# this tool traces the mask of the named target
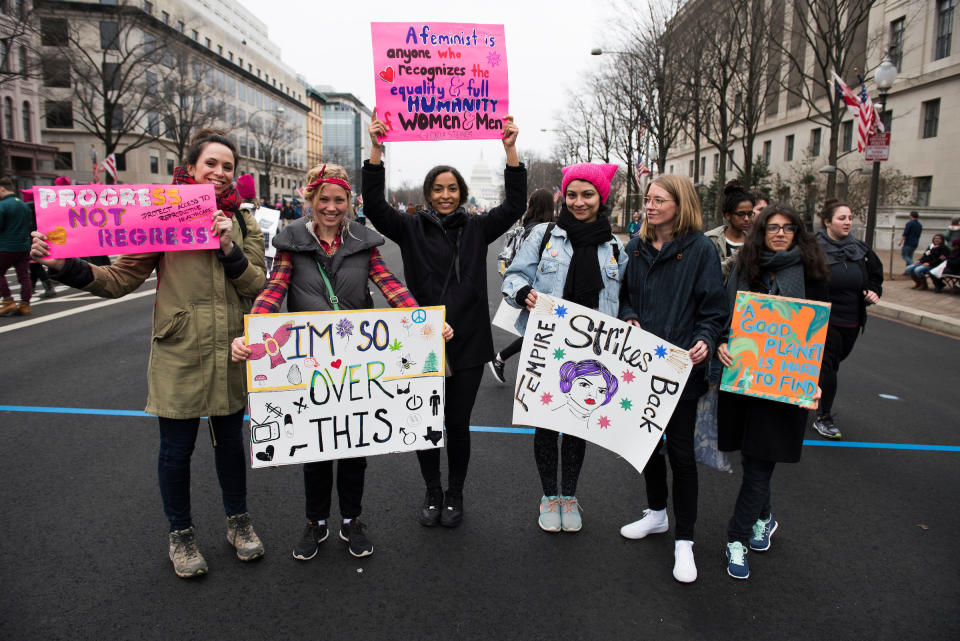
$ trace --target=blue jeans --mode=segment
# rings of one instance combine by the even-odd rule
[[[158,417],[161,441],[158,458],[158,477],[164,512],[170,523],[170,532],[192,527],[190,497],[190,465],[200,422],[200,418],[178,419]],[[211,437],[214,442],[215,463],[225,512],[228,516],[247,512],[246,497],[246,462],[242,430],[244,409],[230,415],[210,417]]]
[[[906,267],[905,274],[918,281],[922,281],[928,273],[933,267],[929,265],[922,265],[913,264]]]
[[[903,259],[908,267],[912,265],[914,261],[913,255],[917,248],[916,244],[912,246],[910,245],[904,244],[901,249],[901,255]]]

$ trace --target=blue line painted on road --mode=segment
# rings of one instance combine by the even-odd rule
[[[956,452],[960,452],[960,446],[890,443],[838,441],[805,440],[803,445],[810,446],[900,450]],[[86,408],[46,407],[34,406],[0,405],[0,412],[50,413],[57,414],[146,417],[153,416],[142,411]],[[530,435],[534,434],[534,429],[530,428],[483,426],[471,426],[469,431],[491,433]],[[244,420],[249,420],[249,416],[245,416]]]

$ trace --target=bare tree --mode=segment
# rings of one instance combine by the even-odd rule
[[[158,91],[148,103],[149,110],[146,114],[148,132],[156,141],[175,152],[178,159],[183,159],[190,139],[194,132],[200,129],[212,127],[221,122],[226,122],[227,108],[210,77],[211,71],[210,67],[195,59],[191,59],[186,50],[178,52],[172,67],[157,65],[146,73],[147,86],[158,86]],[[237,126],[237,112],[232,110],[231,126]]]
[[[27,1],[21,1],[0,15],[0,90],[11,83],[40,77],[43,69],[37,49],[38,36],[33,8]],[[6,156],[4,138],[6,132],[0,126],[0,174],[6,172]]]
[[[270,200],[270,195],[272,190],[271,173],[275,165],[288,165],[287,160],[298,137],[298,131],[285,117],[285,111],[283,107],[277,107],[275,111],[266,111],[262,110],[251,115],[248,124],[248,129],[256,142],[257,148],[257,156],[263,167],[259,192]]]

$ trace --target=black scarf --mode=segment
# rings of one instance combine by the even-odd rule
[[[848,235],[841,240],[833,240],[825,230],[819,230],[816,235],[818,242],[826,257],[829,265],[847,262],[857,262],[863,259],[867,253],[867,247],[852,236]]]
[[[564,204],[557,219],[557,225],[565,231],[573,247],[573,253],[568,270],[563,290],[563,298],[596,310],[599,305],[599,294],[605,288],[600,269],[597,246],[610,240],[612,235],[611,225],[605,211],[601,209],[595,221],[588,223],[577,220]]]
[[[779,252],[762,251],[760,258],[761,271],[765,273],[764,282],[767,286],[769,294],[786,297],[797,298],[805,298],[805,279],[802,259],[799,248],[795,246],[788,250]],[[727,281],[727,293],[731,311],[734,307],[737,291],[752,291],[749,284],[737,264]]]
[[[468,219],[468,215],[462,205],[453,212],[442,216],[431,207],[429,207],[421,213],[432,219],[440,225],[443,230],[448,241],[451,245],[453,255],[451,267],[456,279],[457,283],[461,283],[460,245],[463,229]],[[445,294],[449,280],[450,270],[449,268],[442,290]]]

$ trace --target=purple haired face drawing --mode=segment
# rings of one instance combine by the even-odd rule
[[[567,361],[561,366],[559,372],[560,376],[559,387],[568,401],[563,407],[576,417],[582,420],[588,419],[592,412],[606,404],[615,396],[618,386],[618,380],[610,371],[597,360],[590,359],[579,361]]]

